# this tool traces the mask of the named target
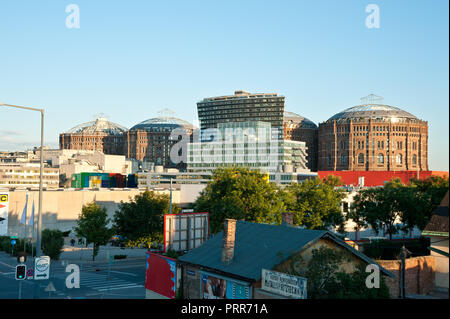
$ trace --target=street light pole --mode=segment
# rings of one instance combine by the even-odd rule
[[[38,221],[38,227],[36,239],[36,256],[42,256],[41,245],[41,234],[42,222],[41,213],[42,209],[43,177],[43,155],[44,133],[44,109],[41,109],[23,106],[13,105],[2,103],[0,101],[0,106],[2,106],[22,109],[40,112],[41,114],[41,136],[40,159],[40,171],[39,194],[39,198]]]

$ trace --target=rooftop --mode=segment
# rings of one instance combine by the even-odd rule
[[[74,127],[65,133],[88,134],[93,134],[104,133],[110,135],[119,135],[127,131],[127,128],[115,123],[109,121],[105,118],[100,117],[93,121],[89,122],[78,125]]]
[[[237,221],[236,225],[235,246],[234,258],[232,263],[227,265],[221,261],[222,253],[222,247],[223,231],[213,236],[201,246],[188,252],[184,255],[178,258],[179,261],[197,265],[234,275],[244,279],[249,279],[257,281],[261,278],[261,269],[271,269],[285,260],[304,249],[306,245],[311,244],[322,238],[328,238],[349,250],[360,258],[369,263],[377,264],[368,257],[357,251],[328,231],[312,230],[307,230],[294,227],[253,223],[244,221]],[[390,276],[392,274],[380,266],[381,271]]]
[[[137,129],[146,130],[154,128],[166,127],[170,128],[174,128],[181,127],[189,129],[193,129],[194,127],[192,124],[184,120],[173,117],[164,116],[162,117],[158,117],[149,119],[142,122],[132,127],[130,130],[135,130]]]

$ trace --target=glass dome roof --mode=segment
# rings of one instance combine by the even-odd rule
[[[317,126],[315,123],[308,119],[293,112],[285,111],[284,112],[283,116],[284,122],[288,121],[292,121],[301,123],[304,127],[308,127],[317,128]]]
[[[159,117],[155,118],[152,118],[142,122],[132,127],[130,130],[134,130],[138,129],[145,130],[149,130],[154,128],[167,127],[172,129],[174,128],[181,127],[189,129],[193,129],[194,127],[192,124],[184,120],[172,117]]]
[[[109,121],[105,118],[100,117],[93,121],[81,124],[74,127],[65,133],[89,134],[93,134],[104,133],[110,135],[119,135],[127,131],[127,128],[117,124]]]
[[[335,120],[345,120],[368,119],[370,118],[375,119],[385,119],[389,120],[396,119],[408,119],[419,120],[415,116],[399,108],[392,106],[381,104],[365,104],[348,108],[343,111],[336,114],[328,119],[328,121]]]

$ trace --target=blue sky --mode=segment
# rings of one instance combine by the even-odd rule
[[[45,141],[56,148],[59,134],[81,123],[93,120],[96,114],[105,113],[110,120],[128,128],[142,121],[159,115],[158,111],[168,108],[175,112],[175,116],[195,123],[197,119],[196,103],[204,97],[230,94],[239,89],[255,92],[277,92],[286,97],[286,109],[300,114],[319,124],[345,108],[360,104],[360,97],[373,93],[384,97],[384,103],[404,109],[429,123],[429,163],[432,170],[448,170],[449,154],[449,42],[448,0],[419,1],[343,0],[289,1],[233,0],[151,1],[55,0],[37,1],[1,0],[0,5],[0,102],[46,108]],[[0,108],[0,150],[22,149],[39,143],[39,113]],[[80,10],[80,29],[68,29],[65,24],[67,15],[64,8],[71,3],[78,5]],[[380,29],[368,29],[365,24],[367,4],[377,4],[380,9]]]

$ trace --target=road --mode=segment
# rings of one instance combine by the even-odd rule
[[[107,262],[100,262],[96,263],[88,262],[79,263],[63,261],[52,261],[50,269],[50,278],[47,280],[23,280],[21,290],[21,299],[28,299],[34,298],[39,299],[112,299],[116,298],[121,299],[145,299],[145,259],[141,258],[127,260],[119,260],[115,261],[108,266]],[[17,260],[4,252],[0,252],[0,299],[19,299],[19,281],[15,280],[15,267],[17,264]],[[72,288],[70,289],[66,287],[66,278],[70,273],[65,271],[68,263],[77,264],[80,268],[80,288]],[[51,282],[56,290],[48,293],[45,290]],[[26,263],[28,268],[33,268],[33,259],[29,257]]]

